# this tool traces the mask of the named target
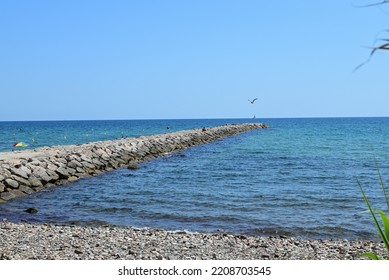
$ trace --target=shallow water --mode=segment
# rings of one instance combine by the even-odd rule
[[[375,162],[379,165],[384,180],[388,185],[389,128],[389,118],[322,118],[318,119],[279,119],[255,120],[270,125],[269,129],[252,131],[208,144],[192,148],[143,163],[138,170],[119,169],[93,178],[83,179],[65,186],[57,187],[0,205],[0,218],[18,221],[87,224],[92,225],[109,224],[138,227],[162,228],[172,230],[207,231],[222,231],[260,235],[283,234],[299,237],[320,238],[342,238],[357,239],[378,237],[357,185],[356,178],[360,180],[375,207],[385,210],[386,205],[381,193]],[[9,149],[13,134],[29,136],[38,134],[33,145],[77,143],[117,138],[123,135],[132,136],[219,125],[226,123],[253,122],[253,120],[171,120],[127,121],[47,122],[0,123],[1,132],[0,143],[4,150]],[[33,216],[22,211],[29,207],[35,207],[40,211]]]

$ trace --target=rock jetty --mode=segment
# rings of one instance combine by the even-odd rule
[[[103,172],[125,167],[132,168],[137,168],[137,163],[144,161],[193,146],[208,143],[212,141],[255,129],[266,128],[266,125],[257,123],[231,124],[216,127],[195,129],[163,134],[89,143],[78,145],[44,147],[35,149],[12,152],[0,153],[0,202],[4,202],[18,197],[28,195],[54,185],[61,185],[90,176],[95,176]]]

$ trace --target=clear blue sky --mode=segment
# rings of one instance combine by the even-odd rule
[[[389,52],[376,54],[370,62],[356,72],[352,70],[367,58],[375,39],[383,35],[382,31],[389,28],[389,8],[356,8],[353,4],[374,2],[367,0],[341,1],[337,0],[303,1],[219,0],[173,1],[168,0],[110,1],[18,1],[0,2],[0,120],[137,119],[214,118],[250,118],[255,114],[258,118],[289,117],[389,116],[389,84],[388,80]],[[255,97],[260,98],[252,106],[247,100]]]

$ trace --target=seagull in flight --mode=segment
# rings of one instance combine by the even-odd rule
[[[252,100],[249,99],[248,101],[252,104],[254,104],[254,102],[259,98],[255,98]]]

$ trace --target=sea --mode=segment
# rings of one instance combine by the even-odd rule
[[[118,169],[90,178],[85,178],[63,186],[54,187],[0,204],[0,219],[18,222],[63,224],[97,226],[108,225],[138,228],[157,228],[172,231],[232,233],[264,236],[279,235],[300,238],[320,239],[379,240],[379,236],[358,186],[358,180],[365,191],[373,208],[388,211],[380,181],[380,176],[385,186],[389,186],[389,118],[373,118],[316,118],[230,119],[144,120],[58,121],[30,121],[0,122],[0,152],[48,146],[77,144],[96,141],[156,134],[235,123],[261,122],[269,125],[269,129],[259,129],[202,145],[193,147],[142,163],[138,170]],[[31,207],[38,209],[37,214],[29,214],[24,211]],[[25,142],[28,147],[14,147],[15,142]]]

